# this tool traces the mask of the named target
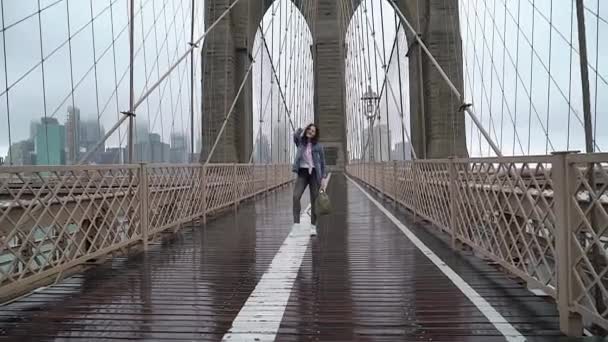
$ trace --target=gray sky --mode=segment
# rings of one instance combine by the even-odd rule
[[[465,55],[465,92],[467,97],[475,106],[475,110],[496,142],[501,145],[504,154],[534,154],[543,154],[547,151],[573,149],[584,151],[584,130],[580,121],[583,117],[578,38],[576,11],[572,1],[528,0],[508,1],[497,0],[493,1],[460,1],[461,30]],[[598,148],[605,152],[608,147],[608,135],[602,128],[608,126],[608,84],[608,47],[602,43],[608,36],[608,6],[602,5],[598,13],[598,7],[601,1],[587,0],[585,10],[591,93],[591,107]],[[480,142],[478,131],[469,129],[469,150],[476,155],[487,155],[488,145]],[[518,137],[514,140],[514,131]]]
[[[0,155],[6,155],[8,148],[8,112],[11,120],[12,143],[28,138],[30,121],[46,116],[55,117],[64,124],[68,106],[74,104],[81,109],[81,119],[97,120],[107,130],[119,119],[119,111],[127,110],[129,98],[128,77],[129,50],[128,35],[128,0],[69,1],[51,0],[41,1],[42,12],[39,19],[37,13],[37,0],[4,1],[4,30],[1,37],[6,45],[6,60],[0,55],[0,75],[2,95],[0,101]],[[134,38],[137,55],[135,59],[135,93],[136,101],[144,93],[146,82],[150,85],[158,79],[188,47],[184,42],[190,41],[190,2],[175,0],[143,0],[135,2],[136,13]],[[149,131],[160,133],[168,143],[170,133],[189,131],[189,66],[183,62],[167,81],[136,110],[139,126],[149,126]],[[125,125],[107,141],[111,146],[126,145]],[[203,3],[197,1],[196,30],[196,37],[203,32]],[[5,81],[9,85],[7,110]],[[41,42],[45,63],[41,64]],[[71,46],[67,43],[69,34],[72,35]],[[199,63],[197,57],[197,72],[200,76]],[[3,73],[6,62],[8,74]],[[73,97],[69,95],[74,83]],[[117,82],[118,86],[117,98],[115,90]],[[141,48],[145,41],[145,49]]]
[[[293,153],[291,139],[291,128],[288,122],[287,107],[294,127],[301,127],[313,121],[313,70],[312,59],[309,47],[312,43],[312,36],[303,16],[290,0],[281,0],[274,3],[264,16],[262,26],[270,55],[263,45],[262,32],[258,30],[254,44],[253,51],[255,58],[253,69],[253,87],[254,145],[260,140],[260,132],[267,137],[272,150],[288,148],[288,154]],[[272,71],[271,58],[280,81],[280,88]]]
[[[573,13],[570,1],[534,0],[535,10],[531,0],[495,0],[491,1],[460,1],[461,32],[465,56],[465,94],[485,126],[506,154],[521,154],[520,146],[526,154],[530,140],[530,153],[545,153],[546,130],[555,150],[583,148],[583,131],[577,115],[582,119],[582,109],[576,22],[571,26]],[[57,117],[63,124],[68,104],[80,107],[83,119],[97,120],[108,130],[120,116],[117,112],[128,108],[128,59],[127,0],[69,1],[69,9],[65,0],[41,0],[40,27],[36,0],[4,1],[4,29],[0,38],[6,47],[6,61],[0,53],[0,154],[4,157],[8,149],[8,116],[10,112],[12,143],[29,137],[29,122],[45,115]],[[136,99],[144,92],[147,73],[152,84],[188,46],[177,42],[189,41],[189,2],[177,0],[136,0],[138,14],[135,22],[136,58]],[[599,149],[607,150],[608,137],[602,128],[608,124],[608,61],[608,47],[602,43],[608,35],[608,6],[598,7],[601,1],[586,0],[586,19],[593,115]],[[188,84],[187,64],[183,64],[137,111],[139,122],[168,141],[171,131],[189,131]],[[367,0],[369,22],[374,5],[376,30],[380,30],[379,7],[383,6],[385,17],[385,43],[389,53],[395,34],[392,10],[387,2]],[[303,85],[290,85],[286,93],[295,107],[298,102],[300,121],[305,121],[313,98],[289,96]],[[260,96],[258,84],[262,69],[267,81],[270,73],[268,64],[262,68],[256,64],[254,68],[254,123],[259,121]],[[472,155],[486,155],[488,148],[474,127],[471,134],[469,119],[468,144]],[[397,103],[389,101],[388,119],[392,130],[400,126]],[[297,12],[291,33],[303,32],[307,42],[311,38]],[[312,83],[312,75],[304,63],[291,71]],[[107,142],[114,146],[125,143],[125,126]],[[203,7],[197,6],[196,37],[202,32]],[[275,25],[276,44],[272,59],[279,60],[278,40],[280,25]],[[372,70],[373,85],[377,74],[380,86],[385,79],[382,69]],[[404,87],[405,117],[409,120],[409,94]],[[262,98],[267,98],[271,84],[263,80]],[[283,13],[291,13],[289,0],[281,0]],[[67,43],[68,29],[73,36],[71,43],[72,68],[70,68],[70,47]],[[40,51],[41,41],[44,58],[44,92]],[[116,84],[114,57],[116,61],[116,79],[120,82],[117,99],[113,93]],[[200,131],[199,113],[196,114],[195,133]],[[310,52],[306,48],[290,50],[293,54]],[[392,132],[393,143],[400,139],[400,132]],[[271,20],[268,12],[263,22],[266,29]],[[295,36],[288,36],[287,43],[300,42]],[[551,58],[551,80],[547,73]],[[514,122],[519,139],[514,139]],[[381,46],[380,35],[376,34],[376,41]],[[145,51],[139,48],[145,39]],[[391,79],[396,92],[399,86]],[[143,5],[143,17],[138,11]],[[94,69],[94,54],[98,61]],[[72,81],[75,89],[71,97]]]
[[[575,149],[584,150],[582,96],[575,11],[569,2],[555,2],[552,9],[550,0],[521,0],[513,1],[496,0],[492,1],[460,1],[460,25],[464,54],[465,98],[474,105],[474,110],[493,140],[502,147],[503,154],[542,154],[556,150]],[[585,1],[590,76],[592,116],[596,130],[597,150],[608,149],[608,135],[601,129],[608,124],[608,84],[608,47],[601,43],[608,35],[608,6],[599,7],[598,1]],[[397,93],[395,98],[390,91],[382,96],[380,111],[384,118],[386,111],[385,95],[389,97],[388,116],[392,145],[401,140],[399,113],[400,103],[396,57],[389,68],[389,82]],[[467,142],[471,155],[491,155],[488,144],[467,116]],[[406,129],[409,130],[409,89],[403,88],[402,93]],[[366,5],[370,23],[372,2],[377,14],[380,2],[367,0],[354,17],[362,15]],[[407,60],[405,56],[405,48],[400,54],[403,84],[407,84]],[[357,82],[363,77],[364,83],[368,83],[366,76],[355,70],[351,78]],[[346,104],[349,112],[360,110],[359,103]],[[376,90],[373,68],[375,62],[372,54],[372,87]],[[384,28],[394,28],[394,21],[385,20]],[[386,12],[392,13],[389,4],[382,0]],[[445,23],[447,29],[456,25],[456,20]],[[360,57],[362,66],[369,62],[369,57]],[[380,85],[385,73],[378,68]],[[400,32],[400,45],[406,46],[405,39]],[[352,23],[348,33],[357,32]],[[356,97],[360,98],[366,89],[362,89]],[[358,56],[348,56],[356,62]],[[375,35],[380,47],[379,35]],[[353,44],[351,35],[347,41]]]

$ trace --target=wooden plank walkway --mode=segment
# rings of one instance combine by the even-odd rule
[[[193,227],[178,233],[173,241],[151,246],[148,254],[115,260],[86,273],[71,278],[0,308],[0,340],[35,341],[102,341],[106,340],[177,341],[219,341],[226,334],[291,231],[291,191],[281,191],[257,202],[242,205],[237,213],[220,218],[203,227]],[[329,190],[334,207],[334,214],[321,220],[318,237],[311,239],[294,282],[276,334],[276,341],[500,341],[507,340],[467,297],[356,187],[342,175],[332,177]],[[406,214],[390,209],[429,247],[456,272],[520,333],[529,341],[583,341],[561,337],[558,329],[556,308],[550,300],[536,296],[497,270],[470,255],[450,250],[445,242],[428,231],[422,224],[414,225]],[[237,338],[231,340],[247,340],[248,336]]]

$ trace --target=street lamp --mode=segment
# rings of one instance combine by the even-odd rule
[[[371,85],[368,85],[368,88],[366,92],[361,99],[365,102],[366,107],[366,111],[365,115],[368,120],[374,119],[377,103],[380,99],[377,93],[372,90]]]
[[[371,85],[368,85],[368,89],[361,99],[365,103],[365,107],[366,111],[363,113],[369,122],[368,143],[367,143],[370,154],[369,158],[371,161],[375,161],[374,153],[375,148],[374,139],[373,126],[376,113],[377,104],[380,99],[377,93],[373,91]],[[371,141],[371,150],[370,147],[370,139]],[[379,120],[379,114],[378,117]]]

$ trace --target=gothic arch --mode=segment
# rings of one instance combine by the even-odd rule
[[[413,146],[420,158],[443,158],[451,156],[467,156],[464,112],[457,111],[460,105],[443,79],[424,52],[420,49],[411,31],[407,28],[405,32],[409,46],[401,47],[401,53],[407,54],[409,65],[409,97],[411,118],[410,131]],[[427,0],[395,0],[400,10],[420,36],[430,51],[459,91],[463,93],[464,86],[463,73],[462,45],[458,24],[455,28],[445,24],[447,18],[459,24],[458,0]],[[350,23],[360,4],[361,0],[353,0],[354,5],[347,15]],[[344,38],[347,32],[343,32]]]
[[[251,62],[250,53],[258,24],[271,4],[272,0],[262,0],[259,6],[252,6],[253,1],[241,1],[226,18],[218,24],[203,46],[203,106],[202,111],[203,137],[202,160],[204,160],[222,124],[226,110],[226,102],[231,102]],[[341,168],[346,162],[346,134],[344,97],[344,40],[345,32],[341,32],[342,9],[338,0],[293,0],[299,8],[315,8],[310,15],[304,15],[313,35],[313,54],[315,89],[315,120],[323,129],[328,162]],[[460,104],[451,102],[452,93],[430,61],[423,54],[421,59],[417,46],[410,43],[408,49],[401,52],[409,54],[410,86],[410,107],[413,114],[411,131],[413,143],[417,151],[426,151],[426,158],[437,158],[466,155],[464,113],[457,111]],[[435,58],[442,66],[458,89],[463,90],[462,63],[462,47],[459,29],[450,28],[445,22],[446,18],[458,20],[458,0],[396,0],[400,9],[413,25]],[[213,161],[232,162],[246,162],[252,150],[252,88],[250,82],[241,95],[231,119],[227,124]],[[206,23],[213,22],[228,6],[229,0],[207,0]],[[355,9],[361,0],[346,0],[353,3]],[[408,38],[411,43],[413,39],[408,31]],[[354,13],[348,13],[348,19]]]

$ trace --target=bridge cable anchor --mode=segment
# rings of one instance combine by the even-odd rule
[[[132,117],[136,117],[136,114],[132,112],[126,111],[121,111],[120,113],[127,116]]]
[[[419,44],[419,42],[417,39],[413,39],[411,43],[409,44],[408,49],[405,56],[409,58],[412,51],[414,47],[415,46]],[[417,35],[420,40],[421,42],[422,40],[422,34],[420,33],[415,34]]]
[[[459,107],[458,112],[463,112],[469,108],[472,107],[472,103],[465,103],[463,104]]]

